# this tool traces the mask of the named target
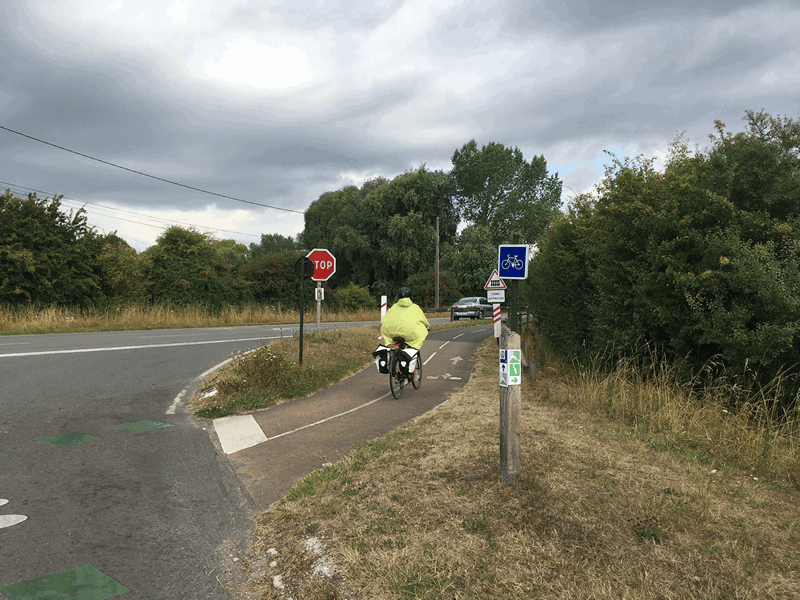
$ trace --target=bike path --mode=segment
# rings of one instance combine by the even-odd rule
[[[489,325],[434,332],[429,335],[422,349],[423,373],[420,390],[407,385],[400,399],[394,399],[389,390],[388,375],[380,374],[374,366],[370,366],[344,381],[305,397],[285,402],[277,406],[234,417],[215,419],[214,426],[221,452],[226,454],[243,487],[247,490],[257,510],[264,510],[289,490],[297,480],[326,464],[340,460],[360,444],[390,431],[446,401],[449,395],[462,388],[470,379],[475,364],[474,356],[481,343],[493,333]],[[237,435],[237,424],[251,435],[256,428],[261,435],[243,436],[251,440],[248,447],[236,446],[232,441]]]

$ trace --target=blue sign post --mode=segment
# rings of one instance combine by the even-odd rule
[[[501,278],[506,279],[526,279],[528,272],[528,258],[527,254],[528,246],[524,244],[499,245],[498,262],[498,272]]]
[[[514,243],[499,246],[498,259],[498,272],[501,278],[510,280],[510,293],[511,297],[509,306],[508,325],[511,330],[519,333],[519,325],[517,301],[518,297],[518,280],[526,279],[528,272],[528,245],[519,243],[519,235],[514,233],[513,238]]]

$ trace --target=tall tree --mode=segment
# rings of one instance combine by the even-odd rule
[[[309,251],[315,248],[326,248],[337,258],[337,272],[329,283],[334,284],[351,281],[361,285],[370,285],[372,281],[369,239],[363,231],[362,214],[362,206],[363,200],[367,192],[387,182],[382,179],[368,181],[361,189],[354,186],[349,186],[340,190],[322,194],[318,200],[314,201],[305,212],[305,228],[300,237],[303,247]]]
[[[242,267],[248,260],[248,247],[231,239],[226,239],[222,240],[212,239],[211,244],[217,254],[217,264],[228,271],[235,271]]]
[[[295,272],[295,265],[298,259],[302,257],[304,253],[296,251],[284,251],[265,254],[257,259],[249,262],[237,271],[237,277],[248,283],[254,298],[257,302],[267,304],[271,306],[295,307],[299,306],[299,299],[300,281]],[[314,296],[314,286],[306,283],[304,287],[306,306],[311,307]]]
[[[482,295],[484,286],[494,268],[497,268],[498,249],[489,227],[485,225],[471,224],[464,228],[459,234],[454,253],[452,269],[463,295]]]
[[[155,302],[165,302],[180,305],[199,305],[217,309],[229,304],[238,304],[251,298],[246,281],[234,277],[229,265],[224,262],[214,244],[215,240],[212,236],[173,225],[158,237],[156,244],[147,249],[145,253],[149,261],[149,268],[148,272],[152,297]]]
[[[99,241],[99,251],[97,259],[99,264],[101,275],[101,288],[108,304],[120,304],[124,305],[142,303],[148,301],[146,276],[147,266],[147,256],[138,252],[113,232],[101,237]]]
[[[473,139],[452,155],[453,168],[451,174],[455,183],[457,201],[464,218],[472,223],[489,227],[495,243],[511,239],[513,233],[519,233],[523,241],[535,243],[546,227],[552,215],[560,207],[562,184],[557,173],[549,175],[547,171],[547,163],[543,155],[535,156],[528,163],[518,148],[507,148],[502,144],[491,142],[478,150],[477,142]]]
[[[460,216],[453,200],[452,178],[440,171],[430,171],[422,164],[418,169],[399,175],[390,182],[374,189],[364,199],[362,207],[361,231],[369,243],[372,266],[372,284],[374,293],[392,295],[410,276],[422,271],[428,271],[434,265],[436,221],[439,217],[440,243],[453,244]]]
[[[292,251],[297,250],[299,246],[298,242],[290,236],[284,236],[280,234],[262,234],[261,239],[259,244],[251,243],[248,248],[248,255],[250,260],[256,260],[269,253]]]
[[[61,211],[61,196],[55,196],[51,199],[38,199],[34,193],[20,198],[7,190],[0,197],[0,303],[15,304],[35,303],[46,304],[79,305],[91,304],[102,298],[96,255],[98,235],[87,223],[85,211],[81,209],[68,215]]]

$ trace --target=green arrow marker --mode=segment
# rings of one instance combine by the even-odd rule
[[[85,565],[66,571],[0,588],[0,591],[12,600],[37,600],[41,599],[54,600],[105,600],[129,592],[129,590],[91,565]]]

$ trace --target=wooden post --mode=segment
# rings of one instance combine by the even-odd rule
[[[520,470],[520,432],[521,398],[521,357],[520,336],[503,325],[500,346],[500,476],[507,482],[512,482],[518,477]]]

